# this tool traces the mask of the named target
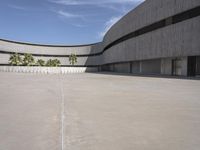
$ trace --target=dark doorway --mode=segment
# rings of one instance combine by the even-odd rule
[[[189,56],[188,59],[188,76],[196,76],[197,70],[197,61],[196,56]]]
[[[200,76],[200,56],[197,56],[196,59],[196,76]]]

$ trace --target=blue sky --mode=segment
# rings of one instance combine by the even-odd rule
[[[102,38],[106,31],[125,14],[134,8],[138,5],[144,1],[142,0],[0,0],[0,38],[5,39],[27,42],[45,44],[62,44],[66,45],[83,44],[87,44],[102,41]]]

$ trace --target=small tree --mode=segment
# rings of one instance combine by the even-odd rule
[[[47,68],[48,67],[51,67],[52,65],[52,59],[49,59],[46,63]]]
[[[61,64],[60,60],[56,59],[54,59],[53,62],[53,66],[56,67],[60,66]]]
[[[37,66],[45,66],[45,61],[41,59],[38,59],[36,63]]]
[[[61,62],[60,64],[60,60],[56,59],[52,60],[54,59],[49,59],[46,64],[46,66],[51,67],[56,67],[60,66]]]
[[[24,54],[23,63],[23,65],[28,66],[33,66],[35,63],[34,56],[33,58],[32,54]]]
[[[22,64],[23,62],[21,56],[17,53],[13,54],[12,54],[9,59],[9,63],[12,65],[14,65],[18,66]]]
[[[77,63],[77,58],[76,54],[71,54],[69,57],[69,61],[71,65],[73,65]]]

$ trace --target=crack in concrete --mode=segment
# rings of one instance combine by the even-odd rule
[[[61,96],[61,132],[60,130],[61,138],[61,150],[64,150],[65,147],[64,142],[64,138],[65,124],[65,109],[64,108],[65,104],[64,100],[65,96],[64,95],[64,91],[61,76],[60,78],[60,82]]]

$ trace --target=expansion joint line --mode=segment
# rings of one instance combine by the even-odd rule
[[[62,79],[60,76],[60,82],[61,96],[61,119],[60,117],[61,121],[61,127],[60,131],[61,141],[61,150],[64,150],[65,147],[64,142],[64,138],[65,124],[65,106],[64,97],[64,93],[62,81]]]

